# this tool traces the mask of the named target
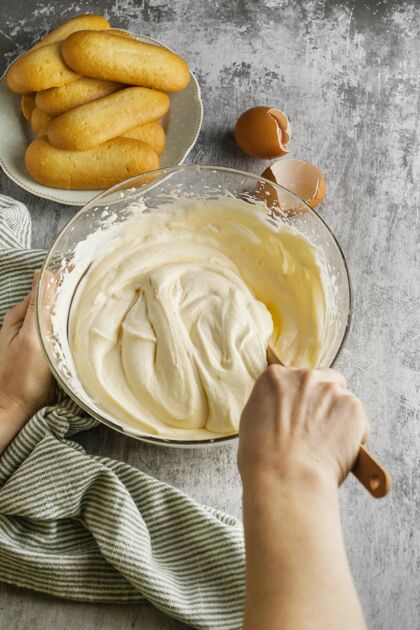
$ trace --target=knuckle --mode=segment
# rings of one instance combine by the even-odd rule
[[[369,431],[369,421],[366,414],[364,407],[362,403],[355,395],[351,394],[347,394],[342,398],[344,399],[346,414],[349,420],[350,421],[359,425],[363,432]]]
[[[326,383],[326,390],[330,396],[338,398],[338,397],[343,396],[343,391],[341,387],[335,382],[330,382]]]
[[[342,373],[332,368],[328,368],[327,371],[327,372],[331,377],[340,381],[346,382],[346,380]]]
[[[327,374],[333,377],[340,376],[341,376],[341,373],[340,373],[336,370],[333,368],[323,368],[323,371]]]
[[[342,388],[347,388],[347,382],[344,376],[338,371],[331,368],[323,368],[316,371],[323,376],[326,382],[334,383],[338,385]]]
[[[333,376],[337,377],[340,379],[344,379],[344,377],[342,373],[337,370],[336,370],[333,368],[326,368],[326,370],[324,370]]]
[[[350,411],[354,413],[356,415],[364,415],[364,410],[363,406],[361,402],[357,397],[352,394],[351,394],[347,396],[347,403]]]
[[[361,434],[367,437],[370,431],[370,424],[362,402],[356,397],[352,395],[350,403],[350,415],[353,422],[358,425]]]
[[[281,375],[282,371],[283,368],[279,365],[275,364],[271,364],[273,365],[268,366],[265,372],[265,374],[267,378],[270,382],[274,382],[277,383]]]
[[[314,370],[308,369],[299,369],[298,374],[300,378],[301,382],[304,387],[309,387],[313,385],[317,380]]]
[[[263,374],[262,379],[262,384],[266,392],[276,395],[283,390],[284,384],[285,375],[284,373],[285,369],[281,366],[277,365],[270,365],[267,369]]]

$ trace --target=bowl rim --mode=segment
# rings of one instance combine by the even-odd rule
[[[333,359],[329,367],[333,366],[341,353],[351,327],[353,303],[351,282],[348,266],[342,249],[334,234],[320,214],[294,192],[279,184],[259,175],[230,167],[194,164],[181,164],[171,167],[165,167],[148,171],[122,181],[101,192],[79,209],[74,216],[69,219],[56,235],[53,242],[50,246],[42,266],[36,291],[36,321],[37,331],[43,353],[52,372],[59,385],[73,401],[93,418],[112,429],[122,434],[140,441],[161,446],[184,448],[195,448],[228,444],[239,438],[239,432],[218,437],[195,440],[179,440],[155,436],[145,433],[132,432],[128,427],[123,427],[102,416],[91,408],[74,393],[67,385],[51,360],[42,333],[40,312],[41,290],[47,266],[55,246],[62,236],[88,207],[93,206],[104,197],[119,190],[124,184],[124,189],[130,188],[129,184],[144,176],[162,174],[167,175],[185,170],[199,172],[203,171],[231,173],[235,176],[248,177],[267,184],[294,196],[323,224],[336,247],[344,267],[347,281],[348,297],[348,311],[343,335]]]

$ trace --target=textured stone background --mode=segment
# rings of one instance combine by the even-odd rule
[[[420,523],[419,324],[419,142],[420,1],[325,1],[177,0],[128,0],[80,2],[57,0],[49,2],[0,0],[0,46],[2,71],[10,60],[58,22],[80,12],[93,11],[105,14],[117,26],[159,38],[188,59],[202,86],[205,111],[203,130],[188,161],[225,165],[261,173],[265,164],[246,159],[235,147],[230,131],[239,112],[258,103],[281,107],[290,115],[293,134],[291,156],[313,161],[328,173],[328,192],[321,213],[335,233],[345,252],[353,284],[354,306],[352,329],[337,365],[366,406],[372,421],[371,448],[393,473],[395,486],[390,498],[376,503],[350,478],[341,491],[344,529],[352,569],[371,630],[417,630],[420,626]],[[137,443],[105,429],[97,429],[83,439],[88,450],[120,458],[187,491],[197,499],[239,516],[241,490],[235,463],[235,447],[199,452],[160,449]],[[0,626],[2,630],[60,628],[177,628],[181,626],[145,606],[95,606],[63,602],[9,587],[0,588]],[[74,209],[35,198],[1,175],[0,191],[26,202],[34,219],[34,246],[48,246],[59,227],[73,214]]]

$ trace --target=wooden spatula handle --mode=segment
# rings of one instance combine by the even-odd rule
[[[382,498],[389,492],[392,486],[392,480],[390,475],[385,468],[380,465],[379,463],[364,446],[360,446],[359,453],[355,463],[351,472],[353,473],[358,480],[368,491],[374,498]]]

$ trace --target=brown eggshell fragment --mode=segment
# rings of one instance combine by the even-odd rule
[[[269,184],[258,184],[255,195],[258,199],[263,201],[271,209],[279,209],[284,216],[291,216],[308,210],[307,206],[296,199],[288,191],[293,193],[311,207],[315,208],[325,196],[326,184],[325,174],[312,164],[301,160],[293,159],[284,159],[274,163],[263,172],[262,176],[274,182],[288,190],[282,191]]]
[[[249,109],[241,114],[236,123],[234,134],[235,141],[244,153],[252,157],[271,159],[284,155],[289,152],[287,146],[291,137],[291,129],[287,116],[282,111],[272,108],[264,106],[259,106]]]
[[[262,176],[286,188],[295,194],[303,200],[310,206],[314,208],[322,201],[325,195],[326,185],[326,179],[324,173],[318,168],[311,163],[296,159],[287,159],[277,161],[265,170]]]

